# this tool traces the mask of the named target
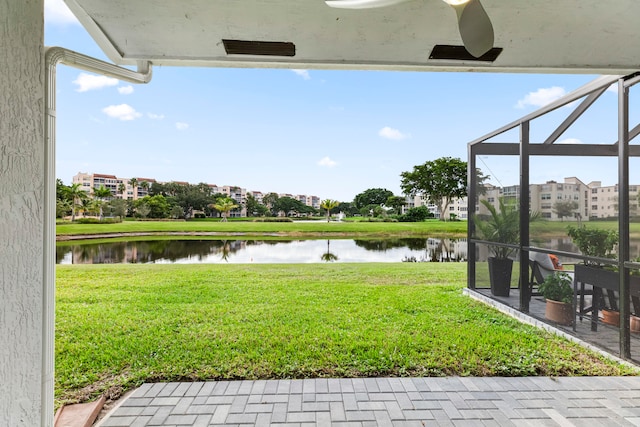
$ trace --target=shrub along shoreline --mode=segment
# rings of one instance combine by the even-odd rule
[[[78,265],[57,267],[56,346],[56,405],[89,400],[103,393],[114,399],[143,382],[191,380],[392,376],[425,376],[632,375],[635,371],[561,338],[519,322],[462,295],[467,269],[464,263],[370,264],[172,265]]]

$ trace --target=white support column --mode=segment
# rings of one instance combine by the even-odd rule
[[[44,374],[43,331],[44,250],[43,246],[45,209],[44,202],[45,173],[44,132],[44,57],[43,53],[44,31],[43,20],[44,0],[0,0],[0,95],[0,348],[0,426],[53,426],[53,379]]]

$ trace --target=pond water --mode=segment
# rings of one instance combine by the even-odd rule
[[[151,263],[304,263],[327,262],[454,262],[467,260],[467,239],[433,238],[393,238],[376,240],[348,239],[314,240],[225,240],[207,239],[193,240],[181,239],[116,241],[96,243],[85,241],[81,243],[60,242],[57,246],[57,264]],[[535,246],[569,252],[579,252],[568,237],[535,242]],[[485,261],[490,254],[486,246],[479,245],[476,256],[478,261]],[[640,241],[631,239],[631,258],[640,256]]]
[[[466,261],[466,239],[430,238],[397,238],[399,239],[367,240],[333,239],[327,240],[149,240],[100,243],[84,242],[80,244],[58,243],[57,248],[57,264],[152,263],[267,263],[368,262],[441,262]]]

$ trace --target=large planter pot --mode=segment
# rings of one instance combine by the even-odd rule
[[[620,323],[620,315],[619,311],[604,309],[601,311],[602,315],[602,321],[603,323],[619,327]]]
[[[490,281],[491,291],[494,296],[509,296],[510,292],[513,260],[506,258],[500,258],[490,257],[488,260],[488,264]]]
[[[549,320],[558,324],[568,326],[572,324],[574,319],[573,307],[572,304],[551,300],[546,300],[545,317]]]
[[[630,318],[630,331],[633,333],[640,333],[640,317],[634,316],[636,315],[631,315]]]

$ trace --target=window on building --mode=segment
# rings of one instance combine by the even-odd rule
[[[551,194],[547,193],[543,193],[542,195],[541,193],[541,200],[551,200]]]
[[[598,210],[598,206],[596,205],[592,205],[591,208],[591,210],[596,211],[594,210]]]
[[[552,216],[550,212],[542,212],[541,217],[542,215],[542,218],[548,219]]]

